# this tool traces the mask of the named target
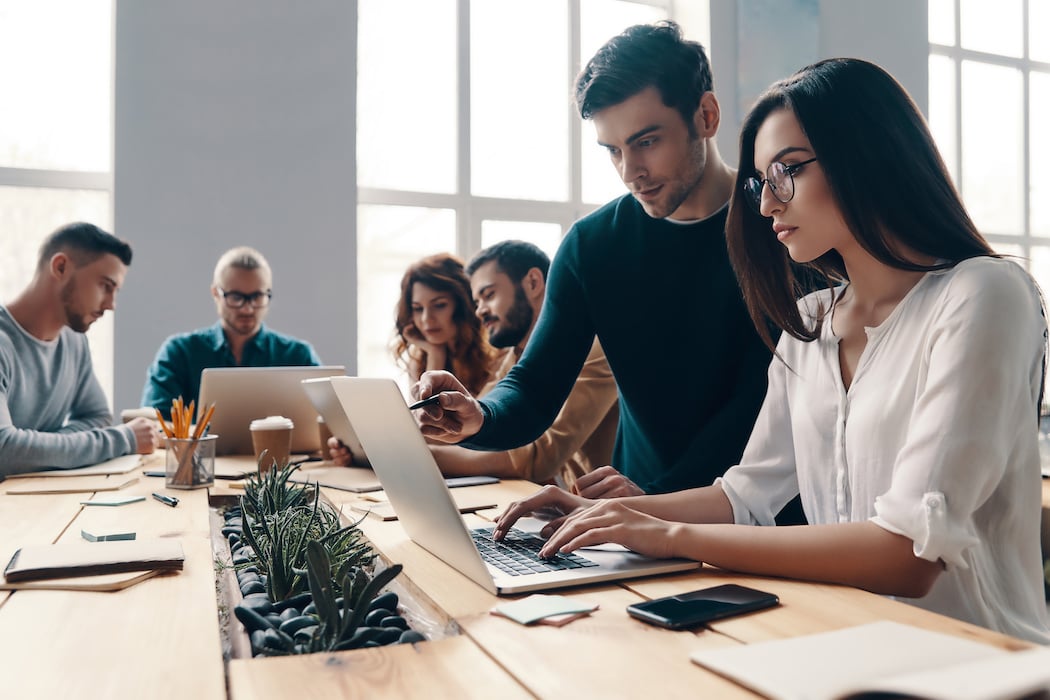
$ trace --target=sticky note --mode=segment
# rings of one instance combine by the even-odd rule
[[[557,595],[534,594],[525,598],[515,601],[498,605],[492,609],[492,613],[506,617],[526,626],[549,617],[590,613],[597,609],[598,605]]]

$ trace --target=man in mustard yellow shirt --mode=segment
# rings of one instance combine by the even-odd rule
[[[523,478],[539,483],[559,483],[572,488],[578,477],[610,463],[619,419],[617,388],[612,373],[599,342],[596,338],[575,384],[552,426],[532,443],[504,452],[487,452],[446,445],[432,445],[431,450],[443,472],[448,476],[483,474],[509,478]],[[507,240],[480,251],[467,265],[476,312],[489,334],[489,341],[494,347],[507,349],[491,381],[482,391],[482,396],[508,373],[520,357],[530,337],[545,297],[547,272],[550,265],[549,257],[534,245],[523,241]]]

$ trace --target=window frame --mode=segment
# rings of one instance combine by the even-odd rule
[[[573,222],[605,203],[587,203],[582,200],[582,124],[574,105],[567,103],[565,115],[569,125],[570,185],[568,201],[548,201],[488,197],[470,194],[471,164],[470,0],[456,0],[457,54],[457,158],[456,192],[449,194],[411,191],[383,188],[357,187],[357,204],[362,205],[388,205],[447,209],[455,211],[456,228],[456,254],[465,258],[482,247],[482,221],[487,220],[513,221],[558,224],[566,232]],[[580,0],[568,0],[569,61],[566,67],[566,78],[570,86],[579,72],[581,19]],[[673,0],[625,0],[633,3],[663,9],[669,17],[673,16]]]
[[[104,193],[107,203],[107,212],[104,220],[91,222],[107,230],[112,230],[114,215],[114,161],[112,151],[116,142],[115,138],[110,138],[111,148],[109,170],[77,170],[54,168],[27,168],[0,166],[0,187],[18,187],[48,189],[89,190]],[[88,331],[87,335],[92,351],[92,360],[95,373],[107,398],[111,412],[114,408],[115,378],[116,373],[114,319],[115,311],[111,311]],[[104,4],[109,13],[110,37],[108,83],[108,102],[110,109],[108,128],[112,137],[114,133],[115,97],[115,58],[116,10],[114,1],[110,1]],[[99,358],[107,361],[100,363]]]
[[[572,101],[565,100],[564,117],[568,126],[569,184],[567,200],[551,201],[526,198],[516,199],[472,194],[471,93],[471,5],[472,0],[455,0],[456,59],[455,95],[456,125],[456,172],[454,193],[429,192],[366,186],[356,183],[357,206],[392,206],[451,211],[455,221],[455,249],[448,251],[466,260],[483,247],[483,223],[489,221],[552,224],[560,228],[559,242],[575,221],[602,206],[607,202],[585,202],[583,198],[583,150],[584,126]],[[390,372],[401,381],[405,378],[392,361],[384,370],[370,365],[380,341],[369,338],[369,333],[377,330],[363,328],[360,324],[365,315],[361,310],[369,296],[361,277],[357,280],[359,325],[356,349],[358,371]],[[565,74],[566,86],[572,86],[581,68],[582,0],[566,0],[568,42]],[[636,5],[656,8],[672,19],[675,15],[675,0],[618,0]],[[359,241],[358,256],[363,251]],[[391,309],[396,300],[390,300]]]
[[[1032,249],[1038,248],[1050,249],[1050,238],[1033,235],[1031,187],[1033,156],[1031,144],[1031,75],[1033,71],[1050,73],[1050,64],[1030,59],[1030,23],[1029,0],[1022,0],[1022,50],[1020,58],[964,48],[961,43],[962,9],[961,0],[950,0],[953,8],[953,46],[929,42],[929,55],[947,58],[951,63],[953,83],[953,103],[949,106],[953,121],[954,133],[951,174],[954,182],[965,200],[968,195],[962,188],[963,162],[962,96],[963,84],[961,67],[964,61],[1015,69],[1022,75],[1022,113],[1023,125],[1022,182],[1023,230],[1016,233],[996,231],[981,231],[993,247],[1000,245],[1018,247],[1024,259],[1026,268],[1031,268]]]

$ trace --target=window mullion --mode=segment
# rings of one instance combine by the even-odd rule
[[[470,12],[470,0],[457,0],[457,74],[458,139],[457,150],[456,243],[458,255],[465,258],[469,251],[477,250],[480,246],[480,222],[474,222],[473,207],[470,206],[472,186],[471,159],[472,154],[471,133],[471,84],[470,61],[471,57]]]

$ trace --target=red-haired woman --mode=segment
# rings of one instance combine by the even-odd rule
[[[397,335],[394,342],[395,359],[407,371],[410,381],[415,382],[426,370],[447,370],[455,374],[472,394],[477,395],[490,379],[495,352],[489,344],[474,310],[469,281],[461,259],[447,253],[441,253],[423,258],[408,268],[401,281],[401,293],[396,312]]]

